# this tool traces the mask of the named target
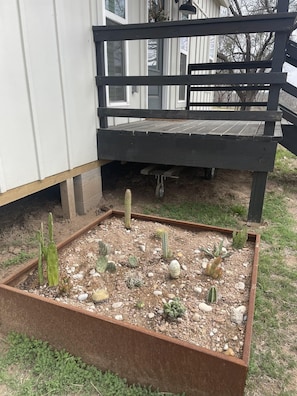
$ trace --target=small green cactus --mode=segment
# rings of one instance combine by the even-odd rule
[[[136,256],[131,256],[133,255],[129,256],[128,260],[127,265],[129,268],[137,268],[139,266],[138,259]]]
[[[127,278],[126,283],[126,284],[129,289],[138,288],[142,286],[143,285],[143,281],[141,277],[134,276],[136,277],[131,276]]]
[[[183,316],[184,315],[186,310],[184,306],[181,302],[179,298],[175,297],[167,303],[164,303],[163,308],[163,314],[166,320],[170,321],[174,321],[178,318]]]
[[[207,298],[207,302],[210,303],[216,303],[217,301],[217,290],[215,286],[211,286],[211,287],[208,292]]]
[[[103,241],[99,241],[98,243],[99,247],[99,255],[102,256],[106,256],[108,253],[108,249],[106,245]]]
[[[233,239],[232,244],[233,248],[238,249],[242,249],[245,245],[248,239],[248,236],[247,227],[245,227],[242,229],[237,231],[233,231]]]
[[[231,255],[231,253],[229,252],[224,251],[223,240],[217,245],[215,243],[212,249],[212,250],[208,248],[207,249],[203,248],[200,249],[208,256],[212,258],[221,257],[222,259]]]
[[[107,256],[102,256],[100,255],[97,260],[96,267],[96,271],[99,273],[104,273],[106,271],[108,264],[108,260]]]
[[[143,309],[145,305],[146,304],[142,301],[140,300],[136,302],[135,307],[140,310],[141,309]]]
[[[125,193],[124,204],[124,216],[125,228],[129,230],[130,228],[131,230],[131,212],[132,198],[132,194],[130,189],[126,189]]]

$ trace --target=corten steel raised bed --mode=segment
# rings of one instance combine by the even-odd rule
[[[248,313],[242,359],[225,355],[157,333],[96,314],[23,291],[15,288],[37,264],[37,259],[30,261],[25,267],[3,281],[0,287],[0,330],[5,333],[16,331],[48,342],[57,349],[65,349],[74,355],[79,356],[86,362],[96,366],[103,371],[109,370],[127,379],[129,383],[137,383],[164,391],[196,396],[200,395],[237,396],[243,395],[248,368],[251,340],[255,298],[260,238],[257,234],[249,233],[249,240],[254,243],[254,259],[251,280]],[[133,218],[169,224],[191,230],[216,231],[231,236],[233,230],[137,214],[132,214]],[[113,216],[123,216],[123,212],[110,210],[57,246],[59,250],[107,218]]]

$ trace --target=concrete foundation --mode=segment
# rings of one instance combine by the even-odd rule
[[[74,187],[75,205],[77,214],[82,215],[87,213],[91,209],[95,207],[99,202],[102,196],[102,189],[101,170],[101,166],[74,177],[73,181]]]

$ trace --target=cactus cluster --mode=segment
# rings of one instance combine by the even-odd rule
[[[129,289],[138,288],[136,287],[141,287],[143,284],[143,279],[139,276],[129,276],[126,280],[126,284]]]
[[[221,267],[222,257],[220,256],[215,258],[208,263],[206,268],[205,271],[205,275],[212,277],[213,279],[217,279],[221,278],[223,271]]]
[[[176,297],[171,300],[163,305],[163,314],[166,320],[170,321],[174,321],[183,316],[184,315],[186,310],[184,306],[181,302],[179,298]]]

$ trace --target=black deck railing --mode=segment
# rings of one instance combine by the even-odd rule
[[[266,122],[264,134],[273,135],[275,122],[281,120],[281,112],[278,107],[280,89],[286,80],[286,74],[282,72],[282,68],[288,35],[292,29],[297,14],[283,12],[274,14],[194,20],[124,25],[98,26],[93,27],[94,40],[96,44],[97,64],[97,73],[96,82],[98,89],[99,106],[98,113],[101,128],[107,128],[107,116],[146,118],[175,118],[184,119],[237,120],[262,121]],[[139,76],[106,76],[105,70],[104,47],[104,42],[109,41],[136,40],[143,40],[153,38],[164,38],[205,36],[267,32],[275,33],[274,55],[271,62],[258,62],[246,64],[235,64],[209,63],[192,66],[196,73],[185,75]],[[107,107],[106,92],[106,86],[167,86],[171,85],[180,86],[185,85],[196,91],[233,90],[262,90],[267,92],[267,101],[258,103],[257,105],[265,106],[264,110],[254,109],[236,111],[232,110],[190,110],[189,99],[187,109],[183,110],[156,110]],[[229,73],[230,69],[240,67],[245,69],[245,73]],[[199,70],[208,70],[208,74],[199,74]],[[262,72],[254,73],[256,67],[261,67]],[[198,105],[212,105],[212,103],[202,102]],[[219,70],[221,73],[213,73]],[[216,106],[221,104],[216,102]]]

